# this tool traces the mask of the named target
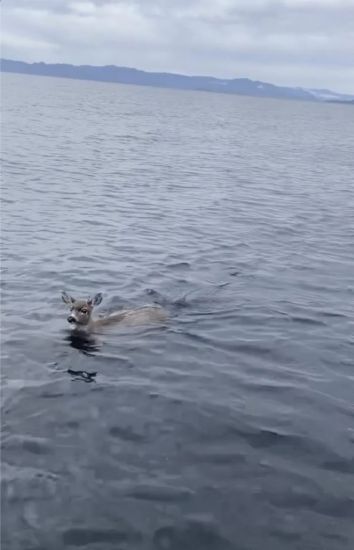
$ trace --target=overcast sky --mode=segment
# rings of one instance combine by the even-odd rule
[[[354,0],[76,0],[2,0],[2,57],[27,61],[64,62],[76,64],[113,64],[149,70],[175,72],[191,75],[211,75],[224,78],[247,77],[283,85],[326,88],[354,94]]]

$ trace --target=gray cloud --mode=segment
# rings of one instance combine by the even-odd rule
[[[126,65],[148,70],[160,70],[190,74],[204,74],[226,77],[246,76],[279,84],[313,87],[327,87],[354,94],[354,0],[45,0],[2,0],[2,42],[2,55],[9,58],[36,61]]]

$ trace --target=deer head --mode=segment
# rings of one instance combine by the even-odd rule
[[[86,328],[90,324],[92,313],[94,306],[99,305],[102,300],[102,294],[100,293],[96,294],[93,298],[83,299],[76,299],[72,297],[65,292],[62,292],[62,299],[64,303],[68,305],[70,309],[70,313],[67,319],[67,321],[71,324],[73,328]]]

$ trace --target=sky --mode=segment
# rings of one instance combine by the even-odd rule
[[[100,65],[112,64],[152,71],[174,72],[190,75],[202,75],[230,78],[246,77],[276,84],[312,88],[329,88],[336,91],[354,94],[354,0],[1,0],[1,57],[32,62],[37,61]]]

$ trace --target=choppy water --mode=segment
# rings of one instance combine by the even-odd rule
[[[197,550],[320,550],[353,549],[354,537],[354,187],[354,115],[349,106],[308,104],[8,75],[3,76],[3,115],[2,310],[2,419],[3,543],[6,550],[117,549]],[[103,291],[101,310],[159,302],[170,311],[169,327],[114,330],[85,345],[69,336],[60,291],[64,289],[79,297]],[[97,372],[91,384],[69,371]]]

